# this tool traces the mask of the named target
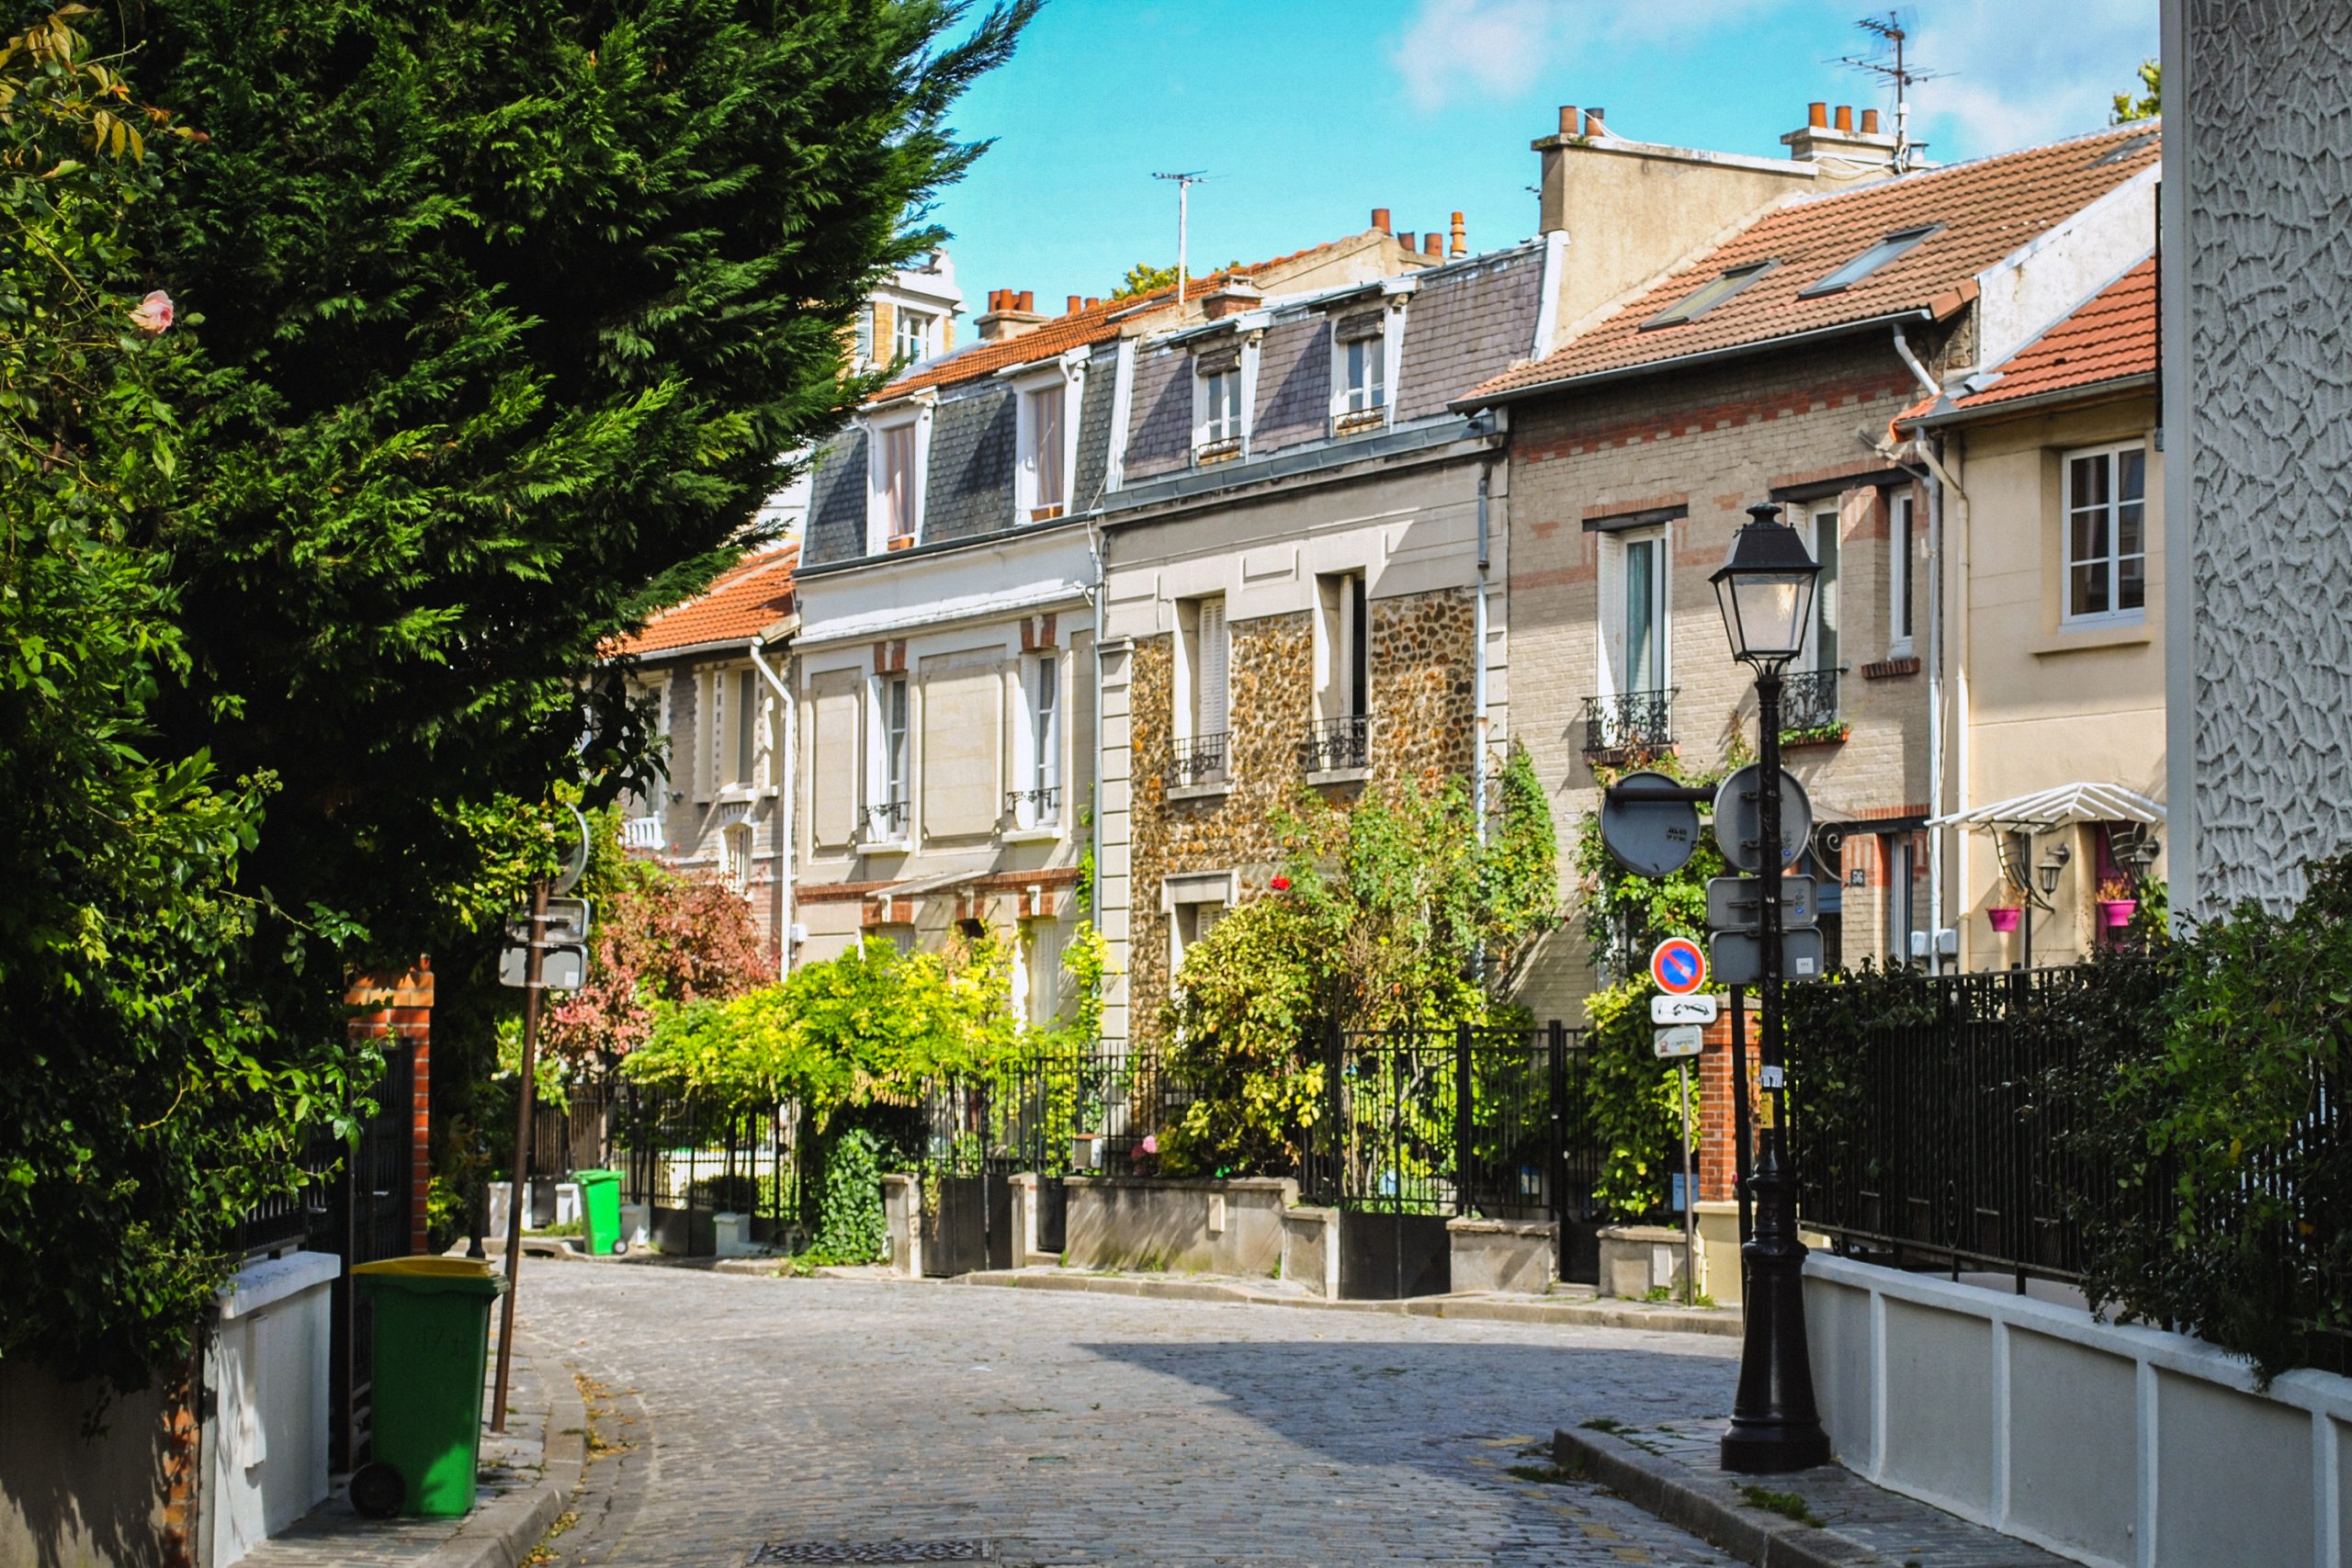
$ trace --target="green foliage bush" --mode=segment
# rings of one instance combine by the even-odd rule
[[[1623,980],[1588,996],[1586,1047],[1576,1068],[1579,1102],[1575,1109],[1602,1158],[1593,1197],[1613,1216],[1629,1220],[1645,1216],[1669,1201],[1673,1177],[1679,1171],[1683,1107],[1674,1066],[1656,1057],[1648,1003],[1656,989],[1645,975]],[[1702,1095],[1698,1073],[1690,1074],[1690,1112],[1694,1132],[1700,1123]]]
[[[817,1235],[798,1260],[815,1266],[848,1266],[872,1263],[887,1258],[888,1244],[887,1219],[881,1193],[881,1142],[867,1129],[852,1127],[831,1138],[826,1154]]]

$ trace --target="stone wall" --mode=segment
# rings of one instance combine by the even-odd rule
[[[1280,858],[1274,819],[1306,786],[1298,754],[1312,712],[1314,633],[1310,615],[1297,612],[1236,622],[1230,626],[1228,789],[1170,801],[1166,782],[1173,696],[1173,649],[1168,635],[1136,639],[1130,675],[1133,902],[1127,978],[1130,1038],[1148,1045],[1160,1041],[1159,1010],[1169,993],[1170,920],[1161,888],[1170,874],[1232,871],[1238,902],[1262,895]],[[1350,805],[1364,791],[1412,779],[1427,784],[1469,773],[1474,735],[1474,600],[1468,592],[1449,591],[1372,600],[1372,722],[1369,780],[1317,784],[1315,792],[1331,805]]]

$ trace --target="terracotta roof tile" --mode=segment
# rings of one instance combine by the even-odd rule
[[[1476,401],[1599,373],[1620,372],[1697,354],[1732,349],[1916,310],[1948,315],[1969,300],[1976,274],[2158,162],[2160,149],[2151,123],[2141,122],[2057,143],[1888,180],[1776,207],[1726,243],[1544,360],[1516,367],[1484,383],[1467,400]],[[1803,299],[1798,295],[1889,234],[1930,224],[1941,226],[1923,242],[1844,289]],[[1643,324],[1725,271],[1763,263],[1774,265],[1748,287],[1693,321],[1646,330]]]
[[[1954,396],[1934,412],[1972,412],[2044,394],[2086,388],[2127,378],[2154,374],[2157,368],[2157,287],[2155,260],[2150,255],[1994,368],[1999,378],[1981,391]],[[1931,412],[1925,404],[1901,416],[1907,421]]]
[[[623,638],[608,648],[607,657],[627,655],[644,656],[715,642],[745,641],[791,613],[793,606],[793,572],[798,558],[798,546],[788,544],[763,548],[720,574],[704,593],[656,615],[636,636]]]

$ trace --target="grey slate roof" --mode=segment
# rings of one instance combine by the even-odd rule
[[[868,483],[865,434],[854,428],[821,447],[814,461],[803,558],[809,565],[853,558],[864,553],[866,531]]]
[[[1257,389],[1259,411],[1250,443],[1252,451],[1272,451],[1324,438],[1329,428],[1331,330],[1329,319],[1317,313],[1296,321],[1277,322],[1267,331],[1261,345]]]
[[[1131,423],[1124,473],[1130,479],[1156,475],[1186,466],[1190,460],[1193,423],[1192,356],[1181,351],[1152,351],[1138,345],[1131,394]]]
[[[1012,526],[1014,518],[1012,488],[1017,423],[1015,398],[1008,386],[991,380],[967,391],[952,390],[942,397],[933,415],[922,536],[926,543],[967,538]]]
[[[1450,401],[1532,355],[1542,275],[1542,249],[1532,245],[1517,247],[1469,264],[1425,273],[1408,309],[1399,370],[1396,418],[1408,422],[1444,413]]]
[[[1096,350],[1088,362],[1086,378],[1080,395],[1078,462],[1073,501],[1076,511],[1091,510],[1099,501],[1107,478],[1111,416],[1115,402],[1117,347],[1114,344]]]

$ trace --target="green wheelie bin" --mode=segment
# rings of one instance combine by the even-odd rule
[[[372,1460],[351,1481],[352,1505],[364,1513],[450,1517],[466,1515],[475,1504],[492,1303],[507,1286],[481,1259],[413,1256],[360,1265],[353,1269],[356,1286],[373,1307]]]
[[[608,1169],[578,1169],[572,1175],[579,1187],[588,1250],[594,1256],[618,1255],[626,1250],[626,1240],[621,1232],[619,1201],[620,1172]]]

